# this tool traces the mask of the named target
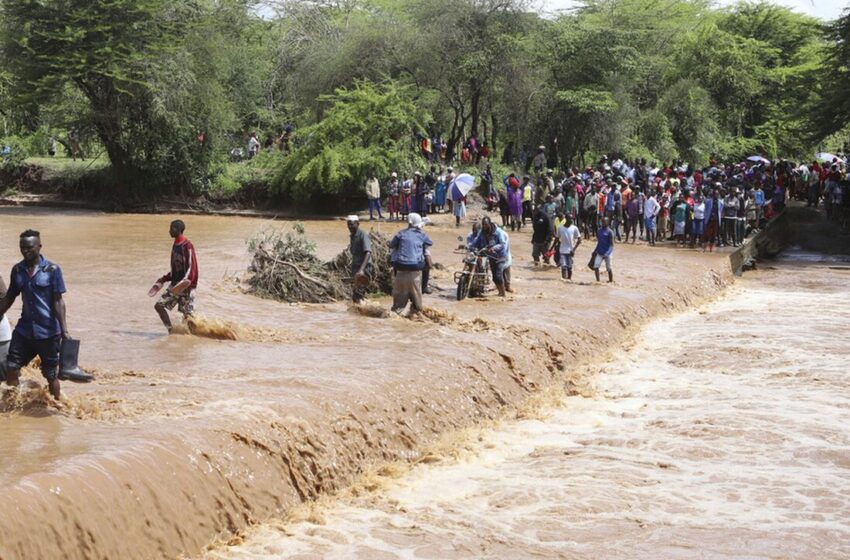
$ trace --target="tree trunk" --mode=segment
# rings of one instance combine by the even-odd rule
[[[497,142],[498,123],[497,118],[495,114],[491,114],[491,125],[492,123],[490,134],[490,144],[491,152],[495,155],[498,149]]]
[[[472,80],[470,84],[472,93],[471,100],[471,135],[478,137],[478,131],[480,116],[480,103],[481,93],[476,80]]]

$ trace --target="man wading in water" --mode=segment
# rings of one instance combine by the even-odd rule
[[[169,333],[173,330],[168,311],[177,306],[179,312],[183,314],[184,318],[191,316],[194,311],[194,294],[198,281],[198,268],[195,249],[191,242],[184,236],[185,226],[183,220],[175,220],[170,224],[169,233],[174,240],[171,255],[171,271],[157,281],[148,293],[153,298],[167,281],[171,283],[154,307]]]
[[[422,231],[423,223],[421,217],[416,213],[411,213],[408,217],[409,226],[395,235],[389,243],[391,254],[391,263],[394,271],[393,288],[393,300],[392,311],[400,314],[410,301],[412,311],[418,312],[422,311],[422,272],[426,265],[427,250],[432,244],[431,239]]]
[[[48,384],[51,395],[56,399],[60,400],[60,383],[57,376],[60,363],[60,351],[62,338],[69,338],[66,320],[65,305],[62,295],[66,291],[60,267],[41,256],[40,251],[42,247],[39,232],[28,229],[20,235],[20,251],[25,259],[14,266],[11,273],[8,291],[0,284],[0,309],[0,316],[4,316],[18,296],[22,297],[22,313],[13,333],[8,351],[5,380],[9,386],[19,386],[20,370],[37,356],[41,359],[41,371]]]
[[[370,236],[363,231],[359,226],[359,219],[357,215],[349,215],[347,218],[347,226],[350,233],[350,250],[352,259],[351,263],[352,285],[352,295],[354,303],[358,303],[365,297],[366,289],[371,279],[373,271],[371,259],[371,243]]]

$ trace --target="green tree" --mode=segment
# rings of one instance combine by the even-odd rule
[[[248,3],[236,0],[210,1],[200,0],[113,0],[109,2],[91,2],[83,0],[2,0],[3,51],[13,78],[12,94],[22,105],[46,107],[63,103],[59,97],[70,87],[82,93],[88,104],[88,111],[76,124],[92,128],[108,155],[116,184],[111,191],[120,199],[149,192],[195,189],[207,179],[217,155],[214,144],[233,123],[232,100],[221,73],[228,50],[240,44],[239,30],[231,33],[223,22],[238,18],[237,27],[246,22]],[[205,142],[196,140],[204,133]]]
[[[825,34],[830,44],[828,48],[824,64],[823,93],[822,98],[814,109],[813,114],[814,121],[810,137],[815,141],[819,141],[832,134],[846,128],[850,122],[850,55],[850,10],[846,10],[842,16],[826,28]]]
[[[378,84],[360,80],[350,89],[340,88],[333,95],[323,96],[322,101],[329,105],[322,120],[299,131],[302,143],[281,163],[276,182],[278,189],[296,201],[313,201],[327,194],[347,196],[356,194],[362,187],[368,172],[373,171],[379,176],[386,176],[400,165],[411,165],[414,152],[413,134],[429,118],[412,100],[411,89],[387,80]]]

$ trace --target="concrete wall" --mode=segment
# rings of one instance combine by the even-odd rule
[[[737,276],[741,276],[745,263],[767,257],[775,256],[790,245],[793,237],[792,230],[792,223],[794,215],[798,208],[787,207],[770,221],[766,226],[754,236],[749,238],[742,246],[730,254],[730,263],[733,273]]]

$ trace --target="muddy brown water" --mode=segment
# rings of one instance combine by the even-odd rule
[[[93,212],[1,208],[0,213],[0,272],[5,276],[20,256],[17,249],[18,232],[28,228],[41,230],[45,256],[62,266],[68,290],[66,297],[70,332],[82,340],[81,364],[97,374],[97,382],[85,386],[65,385],[66,402],[62,412],[42,403],[37,374],[29,373],[21,399],[0,411],[0,500],[6,529],[0,543],[0,558],[66,558],[167,557],[196,552],[212,541],[284,513],[297,503],[342,490],[366,467],[388,461],[413,459],[442,432],[499,416],[506,405],[517,405],[539,388],[562,384],[572,374],[568,366],[600,358],[629,334],[627,329],[658,313],[680,309],[693,302],[693,292],[711,297],[730,281],[725,257],[691,252],[617,246],[615,286],[596,285],[583,263],[591,248],[579,248],[575,283],[563,284],[554,268],[534,268],[530,262],[530,232],[512,235],[515,294],[502,302],[493,297],[456,303],[451,275],[461,261],[455,236],[467,234],[443,220],[427,231],[435,239],[435,259],[449,268],[433,275],[439,290],[425,302],[435,310],[430,320],[376,319],[353,313],[347,304],[293,305],[260,299],[241,292],[233,277],[243,272],[249,261],[244,242],[259,229],[289,225],[260,219],[193,216],[186,218],[188,235],[198,250],[201,281],[197,296],[197,311],[210,319],[230,321],[252,335],[238,342],[165,334],[146,294],[152,282],[167,270],[171,240],[166,233],[172,216],[102,214]],[[342,221],[305,222],[308,235],[316,240],[320,257],[330,258],[345,246],[349,235]],[[399,224],[383,223],[373,226],[388,234],[398,230]],[[8,314],[13,321],[19,314],[19,301]],[[386,297],[375,303],[389,307]]]
[[[771,270],[749,273],[717,303],[648,324],[631,348],[597,368],[586,394],[569,396],[537,418],[508,422],[478,435],[462,459],[420,465],[400,478],[384,477],[374,492],[315,508],[300,521],[265,524],[251,531],[242,545],[217,548],[204,557],[208,560],[248,560],[532,558],[703,559],[850,558],[850,395],[847,390],[850,353],[845,334],[850,328],[850,285],[845,266],[848,261],[793,250]]]

